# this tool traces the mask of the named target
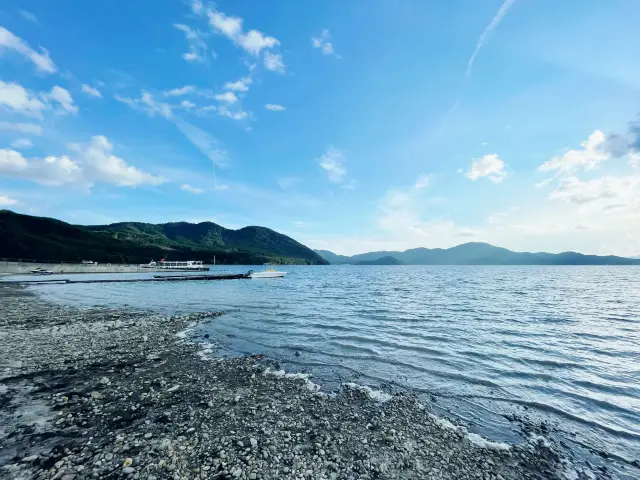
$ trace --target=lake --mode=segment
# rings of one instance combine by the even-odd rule
[[[133,306],[168,313],[218,309],[230,312],[196,333],[198,337],[205,333],[222,344],[222,354],[264,353],[281,361],[284,369],[311,371],[324,389],[331,390],[345,380],[414,392],[435,404],[436,410],[491,438],[519,442],[524,438],[523,426],[564,445],[569,455],[607,466],[622,478],[640,477],[640,458],[640,267],[511,266],[286,266],[287,277],[279,279],[160,283],[54,285],[34,287],[52,300],[75,305]],[[250,267],[217,267],[214,271],[243,272]]]

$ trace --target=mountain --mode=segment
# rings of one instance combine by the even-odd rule
[[[410,249],[402,252],[392,251],[383,251],[360,254],[349,257],[338,256],[330,252],[322,251],[321,255],[332,264],[332,256],[340,257],[340,263],[361,264],[375,264],[380,261],[389,262],[389,256],[401,264],[436,265],[629,265],[640,264],[640,260],[614,256],[606,256],[586,255],[574,252],[565,252],[557,254],[543,253],[514,252],[510,250],[484,243],[473,242],[446,249],[438,248],[434,249],[420,248]]]
[[[314,250],[315,254],[316,253],[326,260],[331,264],[348,264],[352,262],[350,257],[336,254],[327,250]]]
[[[289,237],[264,227],[251,226],[236,230],[227,229],[212,222],[194,224],[183,222],[160,224],[129,222],[91,226],[72,225],[55,219],[18,214],[7,210],[0,210],[0,257],[61,261],[91,260],[103,263],[146,263],[151,260],[167,257],[171,260],[201,260],[209,264],[215,256],[218,263],[237,264],[261,264],[266,263],[293,264],[324,264],[329,263],[312,250]]]
[[[358,265],[399,265],[403,264],[393,256],[385,256],[374,260],[362,260],[357,262]]]

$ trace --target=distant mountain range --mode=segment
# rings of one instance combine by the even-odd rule
[[[215,256],[218,263],[253,265],[267,263],[290,264],[324,264],[329,263],[315,252],[291,238],[264,227],[251,226],[236,230],[227,229],[212,222],[206,222],[195,224],[184,222],[156,224],[129,222],[92,226],[72,225],[55,219],[18,214],[8,210],[0,210],[0,257],[61,261],[91,260],[103,263],[144,263],[166,257],[170,260],[200,260],[210,264]]]
[[[636,259],[614,256],[608,256],[586,255],[574,252],[564,252],[560,254],[517,252],[485,243],[472,242],[445,249],[438,248],[434,249],[420,248],[410,249],[402,252],[396,251],[382,251],[366,253],[350,256],[338,255],[326,250],[315,250],[318,254],[332,264],[381,265],[396,265],[400,264],[415,265],[640,265],[640,259]]]

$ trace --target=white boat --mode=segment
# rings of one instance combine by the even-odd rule
[[[168,270],[187,270],[204,271],[209,269],[204,266],[202,261],[166,261],[162,259],[157,263],[153,260],[147,264],[141,264],[140,267],[143,268],[150,268]]]
[[[203,266],[203,261],[166,261],[162,260],[158,263],[157,268],[162,269],[167,269],[190,270],[206,270],[207,268]]]
[[[31,274],[42,275],[52,275],[54,272],[50,270],[43,269],[42,267],[37,267],[37,268],[30,271]]]
[[[249,275],[250,278],[270,278],[283,277],[287,274],[284,272],[278,271],[273,268],[269,268],[261,272],[251,272]]]

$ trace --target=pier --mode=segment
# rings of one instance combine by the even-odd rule
[[[40,268],[51,271],[55,274],[84,274],[129,273],[142,273],[165,272],[169,269],[164,268],[143,266],[132,264],[88,264],[60,262],[59,263],[49,262],[13,261],[0,261],[0,276],[5,275],[16,275],[29,274],[33,269]],[[196,269],[184,269],[172,268],[170,271],[177,272],[192,272]],[[209,267],[203,266],[196,271],[209,271]]]
[[[189,281],[205,281],[226,280],[249,279],[251,272],[240,274],[201,275],[157,275],[152,278],[124,279],[95,279],[81,280],[59,279],[46,279],[22,280],[2,281],[0,284],[6,283],[28,285],[84,284],[97,283],[127,283],[150,282],[166,282]]]

